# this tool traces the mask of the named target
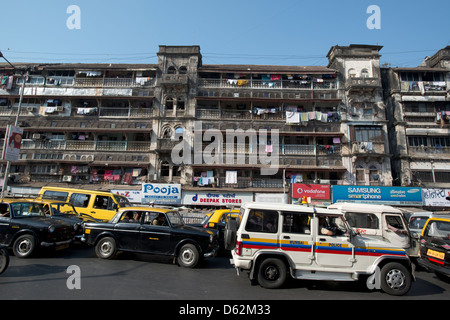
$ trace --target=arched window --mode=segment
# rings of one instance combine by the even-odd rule
[[[362,69],[361,73],[361,77],[364,78],[368,78],[370,76],[369,73],[368,69]]]
[[[352,68],[348,70],[348,76],[349,78],[353,78],[356,77],[356,70]]]
[[[170,66],[167,71],[168,74],[176,74],[176,70],[174,66]]]
[[[179,69],[179,74],[187,74],[187,68],[185,66],[181,66]]]

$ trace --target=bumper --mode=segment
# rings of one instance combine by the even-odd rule
[[[72,241],[72,239],[70,239],[68,240],[56,242],[42,242],[39,244],[43,247],[57,247],[69,245]]]
[[[204,258],[208,258],[215,257],[217,254],[219,249],[220,248],[216,246],[212,251],[205,253],[203,255]]]
[[[448,268],[442,267],[438,265],[434,264],[430,262],[425,259],[419,258],[417,261],[418,264],[423,267],[431,271],[437,272],[439,273],[447,276],[450,277],[450,269]]]
[[[235,254],[234,250],[231,251],[232,257],[232,259],[230,259],[230,263],[235,266],[236,269],[239,270],[250,270],[252,265],[252,260],[244,259],[243,259],[239,256]]]

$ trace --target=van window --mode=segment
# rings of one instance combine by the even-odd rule
[[[247,231],[261,232],[272,233],[276,233],[278,229],[278,211],[262,210],[251,210],[249,213],[246,226]]]
[[[113,199],[109,196],[103,196],[97,195],[94,202],[94,208],[98,209],[109,210],[114,210],[114,203]]]
[[[90,198],[90,195],[86,194],[73,193],[70,198],[69,201],[75,207],[88,207],[89,202]]]
[[[399,216],[392,216],[386,215],[386,220],[387,224],[397,229],[404,229],[404,228],[401,217]]]
[[[305,213],[289,212],[283,212],[284,219],[283,226],[283,233],[287,233],[311,234],[310,225],[311,216]]]
[[[374,229],[378,229],[379,227],[379,221],[378,217],[374,214],[357,213],[351,212],[346,212],[345,215],[346,219],[352,228]]]
[[[42,197],[44,199],[51,199],[55,200],[66,201],[67,200],[68,192],[55,191],[45,190]]]

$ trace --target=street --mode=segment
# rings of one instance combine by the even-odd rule
[[[433,274],[422,270],[416,271],[416,281],[407,295],[399,297],[390,296],[380,291],[370,291],[361,283],[349,283],[319,282],[292,280],[282,289],[268,290],[250,282],[245,273],[238,277],[227,255],[205,260],[200,267],[193,269],[182,268],[171,263],[171,259],[141,254],[119,254],[114,260],[102,260],[97,258],[93,248],[82,245],[73,245],[70,249],[53,253],[43,253],[31,259],[19,259],[11,255],[10,266],[0,277],[0,300],[7,300],[67,300],[79,299],[94,300],[184,300],[196,300],[200,301],[217,300],[227,301],[234,300],[314,300],[362,300],[405,300],[450,299],[450,282],[441,281]],[[78,275],[74,270],[78,270]]]

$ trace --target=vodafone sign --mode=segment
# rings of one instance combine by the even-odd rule
[[[292,198],[296,198],[309,197],[312,199],[318,199],[329,200],[330,198],[330,185],[308,184],[303,184],[293,183],[292,186]]]

